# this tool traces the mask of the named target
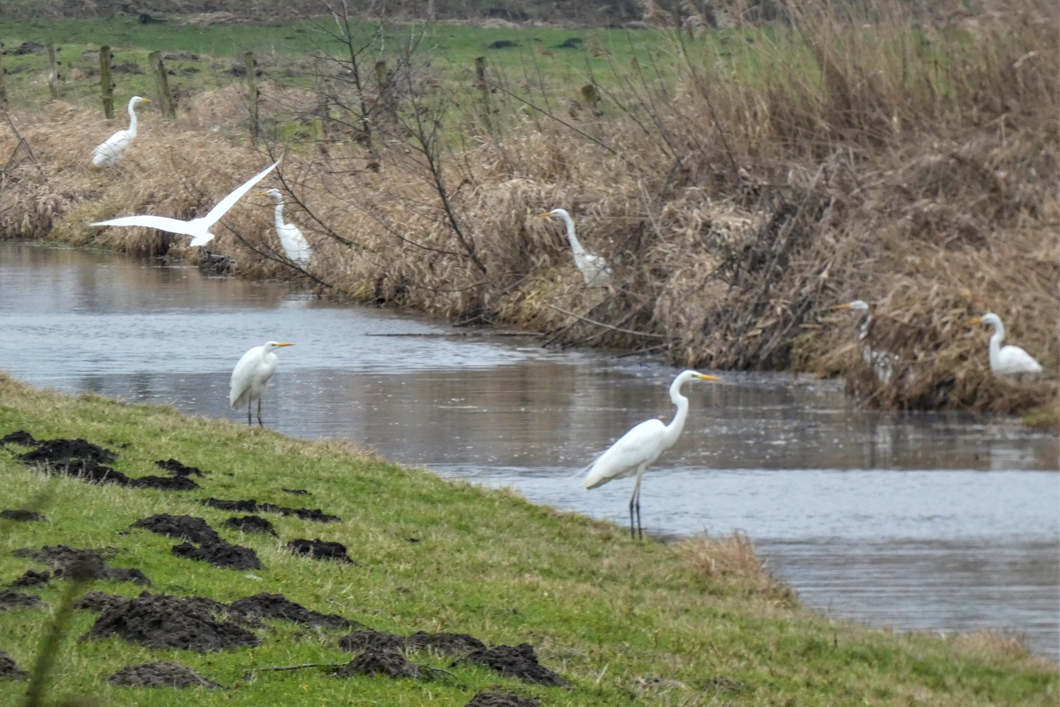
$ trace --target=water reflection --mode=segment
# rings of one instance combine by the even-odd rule
[[[269,339],[291,341],[263,403],[266,424],[290,436],[347,438],[375,448],[387,457],[484,483],[517,486],[529,499],[624,522],[630,483],[617,481],[587,494],[571,476],[625,430],[646,417],[673,415],[666,391],[675,371],[661,366],[589,352],[548,353],[530,339],[463,336],[447,327],[391,312],[323,303],[278,285],[205,277],[194,268],[151,266],[97,253],[0,243],[0,316],[6,333],[0,368],[37,385],[172,405],[185,412],[240,421],[242,414],[227,407],[228,376],[242,352]],[[845,398],[837,384],[781,375],[723,374],[724,382],[689,384],[691,408],[685,434],[644,482],[644,520],[655,531],[681,534],[742,529],[754,539],[779,575],[793,584],[807,601],[842,615],[899,627],[950,630],[990,627],[1025,631],[1038,651],[1058,656],[1060,492],[1057,439],[1006,421],[949,414],[888,414],[862,410]]]

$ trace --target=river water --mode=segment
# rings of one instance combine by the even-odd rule
[[[657,363],[600,352],[544,351],[535,339],[467,332],[387,310],[325,303],[283,285],[206,277],[193,267],[146,264],[110,254],[0,242],[0,369],[35,385],[174,406],[183,412],[239,421],[246,412],[228,409],[228,378],[242,352],[269,339],[295,342],[279,352],[280,366],[263,401],[266,426],[291,436],[343,438],[375,449],[390,459],[490,486],[514,486],[529,500],[628,524],[629,479],[586,492],[572,476],[630,426],[648,417],[673,415],[666,390],[676,371]],[[689,383],[690,412],[684,435],[645,475],[641,507],[647,532],[660,535],[726,534],[738,529],[749,535],[775,575],[795,587],[803,601],[837,616],[902,630],[961,631],[990,629],[1020,632],[1037,653],[1060,659],[1060,478],[1056,435],[1024,429],[1012,421],[951,414],[899,414],[862,410],[834,382],[780,375],[718,372],[722,383]]]

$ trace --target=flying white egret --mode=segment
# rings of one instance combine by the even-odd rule
[[[150,102],[150,99],[133,96],[130,100],[128,106],[128,112],[130,119],[129,129],[118,131],[112,135],[95,149],[92,164],[97,167],[111,167],[116,166],[137,135],[137,116],[134,109],[136,105],[142,102]]]
[[[230,405],[233,410],[246,402],[248,413],[248,425],[252,425],[251,412],[251,405],[254,400],[258,401],[257,417],[259,425],[263,427],[261,415],[261,398],[269,381],[276,369],[279,357],[273,352],[277,348],[289,346],[294,344],[270,341],[261,346],[253,347],[244,354],[236,365],[232,373],[230,383]]]
[[[1002,376],[1027,374],[1036,375],[1041,374],[1043,370],[1041,365],[1021,347],[1012,345],[1000,346],[1005,334],[1004,327],[998,315],[989,312],[979,317],[970,320],[965,324],[970,325],[981,323],[994,326],[994,332],[989,341],[989,362],[992,373],[996,376]]]
[[[674,445],[682,430],[687,416],[689,401],[680,391],[685,383],[694,379],[716,381],[721,379],[691,370],[686,370],[675,378],[669,390],[670,397],[678,411],[668,425],[657,419],[651,419],[640,423],[631,429],[595,460],[588,468],[583,484],[586,489],[593,489],[615,479],[637,476],[629,504],[631,537],[634,537],[634,508],[636,512],[637,533],[642,537],[639,500],[641,483],[645,469],[660,456],[662,452]]]
[[[856,300],[849,303],[838,305],[834,309],[848,309],[854,312],[865,313],[865,317],[859,330],[858,338],[861,345],[863,360],[872,367],[877,379],[884,384],[889,384],[892,378],[899,359],[897,355],[891,352],[883,351],[874,351],[868,343],[868,337],[872,316],[867,303],[861,300]]]
[[[581,245],[576,236],[574,222],[566,210],[558,208],[545,213],[539,214],[538,218],[555,216],[561,218],[566,225],[568,240],[572,249],[576,266],[582,274],[587,287],[604,287],[610,277],[611,271],[603,257],[587,252]]]
[[[284,204],[281,192],[274,188],[258,194],[258,196],[269,195],[275,197],[277,203],[275,211],[275,225],[279,239],[288,259],[304,270],[308,266],[311,255],[310,247],[300,230],[293,224],[283,223],[283,210]]]
[[[122,217],[100,222],[91,223],[92,226],[138,226],[156,229],[178,234],[193,236],[190,246],[203,246],[215,237],[209,230],[215,224],[225,215],[240,198],[279,164],[278,161],[256,175],[228,195],[205,216],[188,221],[153,215],[139,215]]]

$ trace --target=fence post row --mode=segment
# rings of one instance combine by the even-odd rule
[[[160,104],[163,116],[170,119],[175,118],[175,107],[172,94],[169,89],[166,71],[162,59],[160,51],[150,52],[148,59],[154,78],[159,96]]]
[[[111,69],[112,59],[110,47],[105,45],[100,47],[99,53],[100,67],[101,95],[105,117],[108,119],[114,119],[114,105],[113,90],[114,86],[111,77]]]

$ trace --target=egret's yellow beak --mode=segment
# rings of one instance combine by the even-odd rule
[[[255,194],[258,196],[264,196],[268,194],[267,190],[259,193]]]
[[[716,381],[720,381],[721,379],[717,377],[705,374],[695,373],[694,376],[695,378],[703,380]]]
[[[845,304],[842,304],[831,307],[834,309],[849,309],[851,306],[850,302]]]
[[[981,317],[977,317],[965,322],[965,326],[983,323]]]
[[[537,215],[536,217],[538,218],[551,216],[553,212],[549,211],[551,212],[542,213]]]
[[[142,98],[141,100],[144,102],[150,102],[152,101],[148,98]]]
[[[274,345],[277,347],[285,347],[295,345],[292,343],[278,343]]]

